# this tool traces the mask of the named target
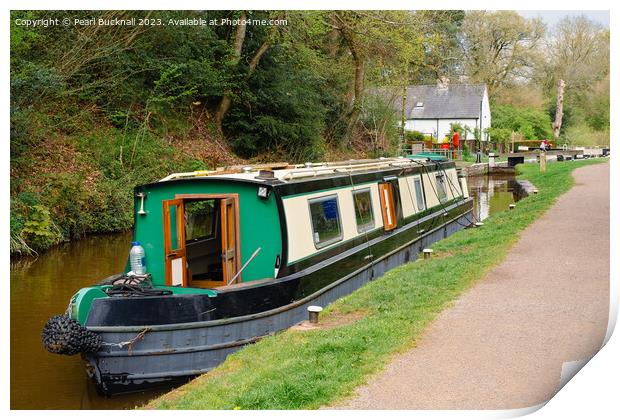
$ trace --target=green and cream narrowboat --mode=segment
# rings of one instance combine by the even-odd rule
[[[454,162],[399,158],[294,165],[265,165],[224,170],[173,174],[160,181],[135,187],[135,239],[144,249],[147,275],[121,274],[76,292],[58,326],[51,319],[43,333],[44,344],[52,353],[81,353],[87,364],[87,373],[105,394],[136,390],[173,381],[185,380],[212,369],[240,347],[306,319],[308,305],[323,306],[351,292],[394,267],[417,258],[422,248],[472,224],[472,199],[468,197],[465,179],[458,177]]]

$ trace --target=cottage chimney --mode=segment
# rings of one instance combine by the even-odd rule
[[[445,90],[448,89],[449,82],[449,78],[445,77],[447,76],[442,76],[437,79],[437,88],[441,90]]]

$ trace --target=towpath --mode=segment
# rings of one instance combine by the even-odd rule
[[[577,184],[559,199],[545,215],[526,229],[505,260],[436,319],[420,339],[416,348],[395,357],[386,369],[356,391],[356,395],[335,408],[356,409],[504,409],[530,407],[550,399],[556,391],[564,362],[587,358],[599,350],[606,332],[609,308],[609,163],[581,167],[573,173]]]

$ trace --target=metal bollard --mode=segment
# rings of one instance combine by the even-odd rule
[[[423,250],[424,258],[425,260],[430,259],[431,255],[433,252],[433,250],[428,248],[427,248]]]
[[[309,322],[313,324],[317,324],[319,320],[319,314],[323,309],[322,307],[318,306],[310,306],[307,308],[309,317]]]

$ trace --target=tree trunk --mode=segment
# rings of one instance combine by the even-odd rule
[[[353,133],[354,128],[359,118],[361,111],[361,103],[363,99],[364,91],[364,87],[365,67],[364,58],[355,40],[353,35],[347,26],[341,27],[341,32],[351,53],[354,65],[354,73],[353,96],[349,111],[347,117],[348,121],[347,128],[347,134],[349,139]]]
[[[554,137],[556,140],[559,138],[563,115],[563,110],[564,90],[565,82],[560,79],[558,83],[557,97],[556,108],[555,120],[553,124]]]
[[[239,63],[246,32],[246,27],[245,23],[246,17],[246,12],[242,12],[240,16],[241,23],[236,27],[235,37],[233,45],[233,49],[234,53],[232,62],[233,66]],[[222,122],[227,113],[230,109],[232,103],[231,92],[227,90],[222,97],[214,115],[216,125],[219,131],[222,132]]]
[[[266,39],[257,50],[254,55],[250,61],[249,66],[248,76],[251,76],[254,71],[259,63],[261,58],[268,49],[270,45],[270,43],[268,39]]]
[[[349,113],[349,121],[350,133],[358,121],[361,111],[361,104],[363,99],[364,87],[364,79],[365,69],[364,62],[358,57],[354,53],[355,70],[354,95],[352,107]]]

